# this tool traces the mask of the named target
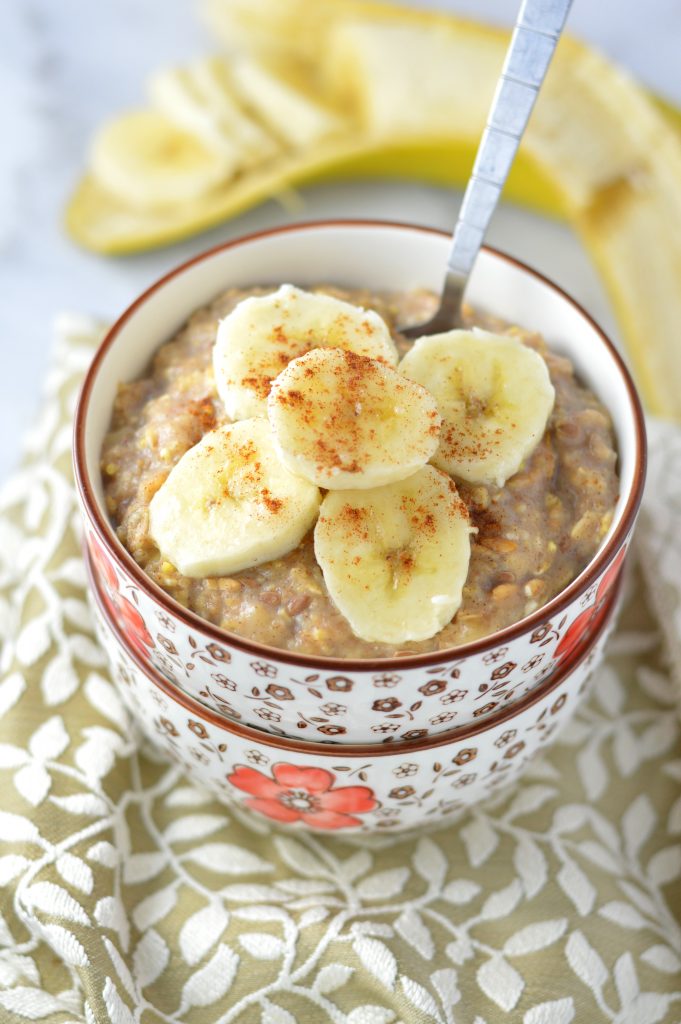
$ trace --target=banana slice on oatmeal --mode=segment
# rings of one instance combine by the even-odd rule
[[[332,600],[358,637],[368,641],[398,644],[431,638],[450,621],[460,605],[469,565],[471,525],[466,507],[460,499],[452,479],[432,466],[425,466],[405,480],[370,490],[331,491],[323,500],[314,536],[315,554]]]
[[[476,329],[451,331],[418,339],[399,365],[400,372],[428,388],[434,397],[443,420],[439,447],[432,460],[433,464],[456,478],[475,484],[494,484],[500,487],[517,472],[541,439],[554,404],[555,393],[545,361],[537,352],[516,338]]]
[[[346,349],[394,366],[398,363],[398,354],[387,324],[378,314],[327,295],[308,292],[287,283],[274,292],[245,299],[220,323],[213,352],[213,359],[216,387],[231,420],[267,415],[267,400],[272,382],[291,361],[313,348],[325,347]]]
[[[318,512],[321,496],[317,487],[286,469],[279,460],[267,420],[251,419],[226,425],[208,433],[180,459],[151,501],[149,508],[149,527],[151,536],[163,555],[185,576],[200,577],[231,574],[280,557],[296,547],[313,524]]]
[[[274,381],[268,399],[268,414],[281,460],[290,470],[327,489],[372,488],[406,478],[428,462],[438,447],[441,419],[434,399],[427,390],[385,364],[343,349],[314,349],[292,362]]]

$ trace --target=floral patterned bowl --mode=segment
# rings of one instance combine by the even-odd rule
[[[98,461],[118,382],[138,377],[156,349],[197,308],[227,286],[245,286],[256,282],[321,281],[381,288],[439,287],[448,248],[448,235],[427,228],[377,222],[322,222],[269,231],[230,242],[191,260],[155,284],[126,311],[105,338],[86,377],[76,413],[74,459],[86,540],[108,608],[142,663],[223,716],[292,737],[348,743],[422,739],[477,720],[523,697],[564,664],[593,620],[619,570],[635,521],[645,478],[645,437],[641,408],[630,377],[610,342],[577,304],[551,282],[509,257],[489,249],[482,252],[469,286],[469,300],[479,308],[542,333],[554,349],[570,356],[581,377],[611,411],[617,437],[621,491],[611,528],[594,559],[560,595],[518,623],[478,641],[445,651],[390,659],[362,660],[317,657],[278,650],[223,631],[188,611],[153,584],[119,542],[107,518]]]
[[[364,833],[445,825],[463,805],[474,804],[517,777],[531,758],[551,741],[574,712],[611,629],[620,588],[615,586],[592,619],[588,642],[570,652],[552,676],[514,704],[447,734],[410,741],[365,745],[314,743],[282,737],[222,717],[180,690],[146,662],[111,616],[110,605],[94,579],[89,559],[90,594],[98,636],[108,656],[113,678],[126,704],[149,738],[182,766],[191,777],[227,802],[237,803],[280,824],[291,827]]]

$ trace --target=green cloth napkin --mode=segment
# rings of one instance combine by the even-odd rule
[[[361,846],[342,839],[280,832],[214,800],[141,741],[108,676],[88,609],[70,462],[71,421],[77,389],[100,329],[87,319],[63,318],[39,419],[26,441],[24,463],[0,493],[0,631],[4,639],[0,678],[0,1021],[52,1024],[378,1024],[436,1021],[445,1024],[602,1024],[678,1024],[681,1018],[681,749],[676,686],[669,671],[658,620],[678,642],[681,599],[681,554],[673,542],[681,517],[681,438],[673,429],[656,429],[652,480],[639,533],[639,560],[657,585],[650,601],[638,567],[630,575],[623,615],[584,705],[557,744],[529,767],[519,786],[462,815],[454,826],[413,840],[388,837]]]

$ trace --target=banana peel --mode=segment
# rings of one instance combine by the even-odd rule
[[[583,241],[601,275],[612,302],[640,389],[650,412],[681,420],[681,347],[675,343],[681,316],[681,114],[644,93],[627,75],[588,47],[566,37],[560,44],[504,193],[505,198],[569,222]],[[382,82],[359,63],[337,81],[329,71],[329,40],[339,25],[352,36],[352,54],[373,53],[370,35],[376,27],[405,26],[446,42],[448,58],[458,50],[465,67],[484,49],[483,71],[474,88],[480,110],[485,111],[508,41],[508,33],[438,12],[424,12],[366,0],[327,0],[311,5],[303,0],[206,0],[205,13],[212,26],[229,44],[290,69],[291,75],[351,111],[347,132],[322,142],[311,151],[283,152],[188,203],[155,210],[130,207],[104,190],[91,173],[84,176],[67,206],[66,223],[70,235],[83,246],[101,253],[120,254],[152,248],[200,232],[291,188],[330,178],[413,178],[441,185],[462,187],[468,180],[484,119],[479,125],[453,107],[451,127],[424,112],[420,124],[402,123],[398,104],[393,125],[381,94]],[[376,121],[371,111],[386,110]]]

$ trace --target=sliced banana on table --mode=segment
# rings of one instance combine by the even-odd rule
[[[439,447],[432,460],[433,464],[455,477],[471,483],[503,485],[520,467],[542,438],[555,398],[546,363],[538,353],[517,339],[476,329],[472,331],[457,330],[418,339],[400,363],[399,371],[429,389],[443,418]]]
[[[209,146],[171,121],[162,114],[152,110],[139,110],[122,115],[106,123],[94,138],[90,155],[91,168],[100,185],[127,203],[145,208],[156,208],[197,199],[232,176],[236,168],[236,151],[230,152]]]
[[[268,399],[268,415],[282,462],[292,471],[327,489],[372,488],[406,478],[428,462],[438,447],[441,419],[434,400],[427,390],[389,366],[351,351],[319,348],[310,351],[290,363],[274,381]]]
[[[186,576],[199,577],[230,574],[282,556],[297,546],[313,524],[318,512],[321,496],[316,486],[288,471],[278,459],[267,420],[256,419],[223,426],[207,434],[181,458],[149,505],[149,532],[163,555]]]
[[[151,101],[168,119],[217,150],[226,152],[239,168],[255,166],[273,156],[282,149],[273,136],[243,110],[235,98],[231,89],[227,62],[218,58],[210,58],[198,61],[185,67],[160,69],[149,78],[147,89]]]
[[[291,361],[313,348],[338,347],[378,360],[392,366],[397,365],[398,355],[387,325],[378,314],[324,294],[314,294],[286,284],[273,293],[244,299],[219,325],[213,355],[216,388],[229,417],[234,420],[249,417],[267,415],[267,400],[272,382]]]
[[[470,524],[467,510],[449,477],[431,466],[425,466],[405,480],[370,490],[331,491],[323,500],[314,536],[315,554],[331,598],[358,637],[368,641],[398,644],[431,638],[449,622],[459,607],[470,560]]]

